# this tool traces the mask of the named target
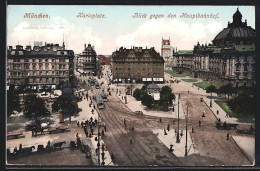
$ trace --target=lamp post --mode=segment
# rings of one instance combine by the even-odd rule
[[[180,142],[179,135],[179,105],[180,95],[179,93],[178,100],[178,127],[177,131],[176,142],[179,143]]]
[[[98,150],[98,164],[100,167],[100,135],[99,122],[99,113],[97,113],[98,115],[98,145],[99,143]]]
[[[188,125],[187,127],[188,122],[187,124],[188,118],[188,101],[187,103],[187,109],[186,122],[186,138],[185,151],[185,156],[189,155],[188,154],[187,149],[187,129]]]
[[[211,98],[210,103],[210,107],[212,107],[212,90],[211,92]],[[211,85],[212,87],[212,82]]]

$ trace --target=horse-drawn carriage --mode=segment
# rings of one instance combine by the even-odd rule
[[[250,134],[251,135],[255,133],[255,129],[252,124],[251,126],[250,124],[250,128],[249,125],[243,125],[239,126],[237,129],[236,127],[236,132],[240,134]]]
[[[50,135],[51,134],[55,132],[62,131],[60,132],[64,132],[69,129],[69,126],[65,125],[61,125],[63,126],[55,127],[49,127],[47,131]]]
[[[216,127],[219,129],[224,129],[228,130],[232,128],[236,129],[236,128],[238,124],[236,123],[228,123],[225,121],[226,122],[219,121],[214,122],[216,123]]]
[[[21,131],[19,132],[11,132],[7,133],[7,138],[14,137],[15,138],[19,138],[22,134],[23,136],[23,132]]]

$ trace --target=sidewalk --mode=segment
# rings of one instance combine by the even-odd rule
[[[186,130],[183,130],[183,136],[179,136],[180,138],[180,142],[178,143],[175,141],[177,140],[176,138],[175,129],[170,129],[170,131],[168,131],[166,130],[167,135],[164,135],[164,130],[162,129],[154,129],[156,130],[152,130],[154,134],[158,134],[158,137],[161,142],[165,144],[168,149],[170,149],[170,145],[173,145],[173,152],[172,152],[175,156],[180,157],[184,157],[185,155],[186,136]],[[193,143],[192,137],[190,132],[188,129],[187,142],[187,148],[188,156],[192,154],[196,153],[194,144]]]
[[[191,87],[191,89],[199,94],[203,97],[204,102],[213,113],[217,119],[220,118],[222,122],[232,123],[243,124],[255,124],[255,120],[253,119],[248,119],[234,118],[226,117],[227,114],[226,113],[214,100],[214,98],[218,98],[216,93],[212,93],[212,107],[210,107],[210,98],[211,94],[210,93],[206,93],[206,90],[204,90],[201,88],[198,89],[198,87],[194,85],[193,84],[193,83],[183,81],[180,79],[190,79],[190,77],[186,76],[188,77],[175,77],[174,79],[180,80],[181,82],[178,84],[183,83]],[[168,79],[171,79],[168,73],[164,74],[170,78]],[[195,78],[199,81],[198,82],[203,80]],[[219,114],[217,114],[217,109],[219,112]]]
[[[127,104],[125,104],[125,100],[123,99],[122,101],[122,95],[119,96],[119,95],[115,93],[119,100],[127,106],[130,110],[134,112],[137,111],[142,111],[144,115],[147,115],[157,117],[174,118],[178,118],[178,106],[176,102],[175,104],[175,111],[173,112],[170,108],[168,112],[160,111],[156,111],[147,109],[146,107],[141,104],[141,101],[136,101],[134,97],[130,95],[126,95],[127,99]],[[179,107],[179,118],[181,119],[185,119],[185,117],[184,115],[181,101],[180,100]],[[176,100],[177,102],[178,96],[178,95],[176,95]]]

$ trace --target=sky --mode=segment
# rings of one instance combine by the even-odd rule
[[[201,44],[210,43],[220,31],[227,27],[228,22],[233,22],[233,15],[238,8],[243,16],[242,21],[246,19],[248,25],[255,29],[255,10],[254,6],[178,6],[160,5],[154,6],[138,5],[130,5],[126,6],[118,5],[79,5],[9,5],[7,8],[7,46],[16,46],[18,43],[23,46],[29,45],[33,46],[36,41],[58,44],[62,45],[63,40],[65,41],[66,49],[74,50],[76,54],[80,53],[84,50],[84,45],[89,43],[94,46],[97,54],[110,55],[122,46],[128,48],[140,46],[149,48],[154,46],[156,51],[160,52],[161,48],[162,38],[171,40],[171,46],[180,50],[192,50],[197,41]],[[49,18],[25,18],[25,13],[42,14],[47,14]],[[187,16],[194,16],[199,13],[201,15],[211,15],[211,18],[187,18]],[[142,16],[146,14],[146,18],[134,18],[135,12]],[[81,13],[92,17],[77,17]],[[96,15],[104,17],[102,18],[97,18]],[[170,13],[173,17],[169,18]]]

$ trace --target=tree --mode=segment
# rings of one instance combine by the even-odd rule
[[[228,99],[229,101],[229,96],[232,96],[232,93],[233,95],[235,91],[232,84],[230,83],[231,84],[227,84],[223,86],[222,86],[218,89],[218,93],[220,94],[224,94],[225,96],[228,95]]]
[[[141,90],[137,88],[137,89],[134,90],[133,97],[138,101],[142,100],[141,99],[142,90],[141,92]]]
[[[176,99],[175,98],[175,96],[172,92],[172,89],[168,86],[164,86],[161,88],[160,95],[160,102],[163,103],[168,104],[166,105],[172,104],[172,100]]]
[[[12,113],[13,114],[14,111],[18,111],[19,113],[21,111],[20,100],[19,96],[14,90],[14,89],[10,91],[9,89],[7,92],[7,113],[9,117]]]
[[[36,97],[38,96],[34,94],[29,94],[25,97],[24,108],[24,114],[27,118],[31,118],[33,115],[33,113],[35,117],[46,116],[50,115],[49,114],[48,110],[46,109],[44,100],[40,98]]]
[[[210,107],[212,107],[212,93],[215,92],[217,91],[215,90],[217,90],[215,86],[211,85],[206,88],[206,93],[211,93]]]
[[[143,105],[148,107],[149,108],[153,107],[152,106],[153,100],[152,96],[149,95],[145,92],[144,96],[142,97],[141,102]]]
[[[63,95],[62,95],[58,97],[56,101],[52,104],[52,110],[57,112],[58,110],[62,108],[65,109],[63,108],[73,109],[74,107],[74,106],[71,99],[67,96]]]

